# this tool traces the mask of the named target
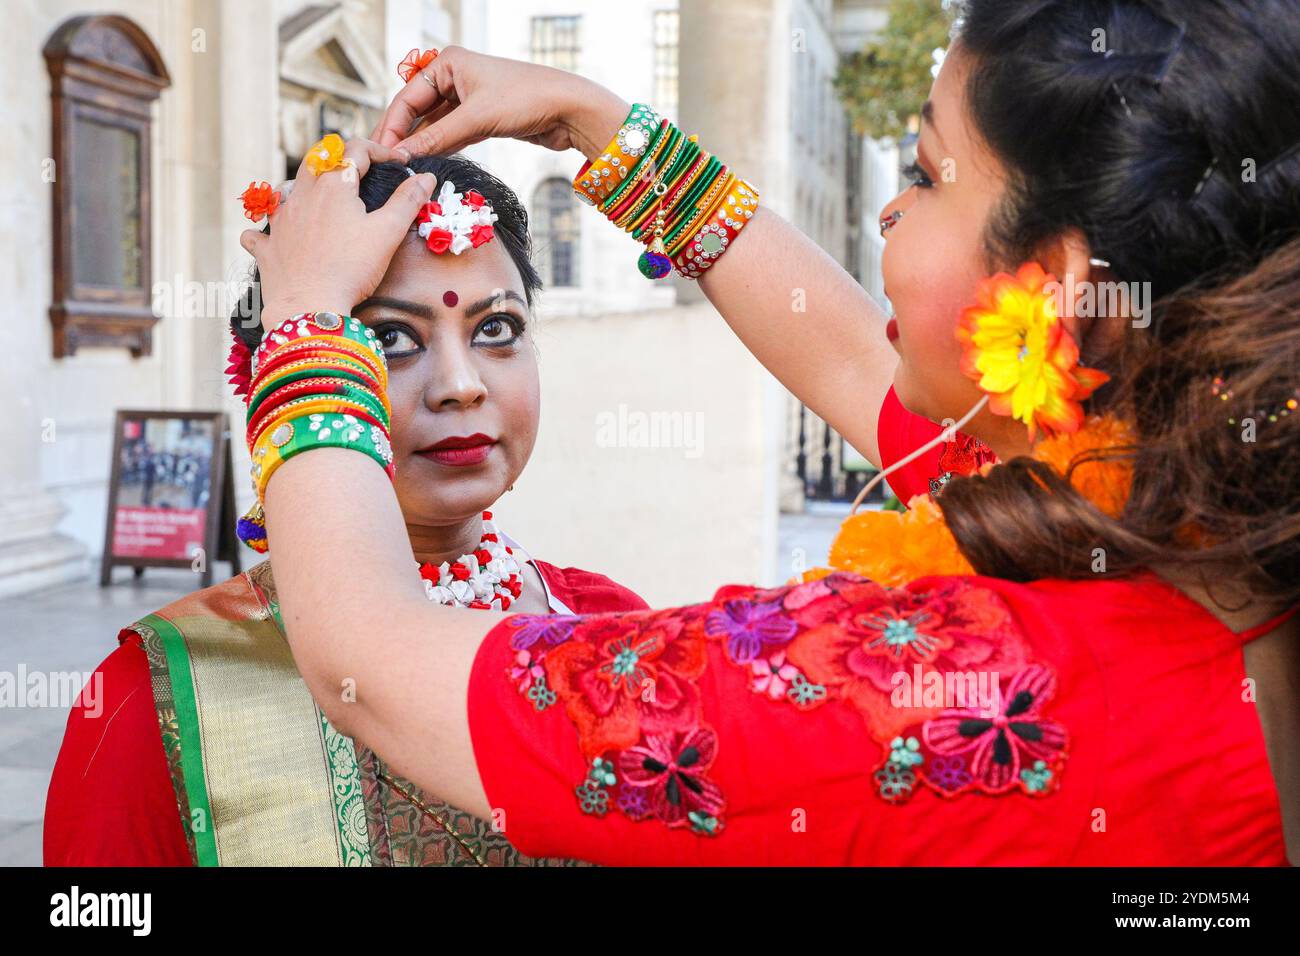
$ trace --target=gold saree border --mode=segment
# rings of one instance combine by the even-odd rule
[[[295,666],[286,641],[276,630],[273,613],[248,577],[240,575],[221,585],[197,592],[140,621],[157,633],[163,648],[179,733],[180,763],[191,831],[198,865],[371,865],[358,763],[351,741],[332,727],[311,698]]]

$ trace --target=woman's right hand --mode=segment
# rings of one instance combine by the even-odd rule
[[[407,154],[449,154],[489,138],[514,138],[556,150],[579,149],[589,160],[600,154],[630,110],[630,105],[608,89],[573,73],[539,65],[482,54],[451,45],[421,72],[417,72],[393,100],[371,139]]]

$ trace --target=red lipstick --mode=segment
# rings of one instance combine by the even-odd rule
[[[480,464],[487,459],[496,443],[496,439],[480,433],[468,436],[452,436],[426,448],[419,450],[416,454],[441,464],[453,466],[468,466]]]
[[[888,321],[885,330],[887,338],[891,343],[897,341],[899,334],[898,323],[896,319],[891,317]]]

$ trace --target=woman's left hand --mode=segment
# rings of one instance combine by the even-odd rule
[[[268,331],[299,312],[329,310],[345,314],[375,290],[422,204],[430,199],[437,181],[430,173],[417,174],[396,190],[383,207],[368,214],[358,194],[359,183],[373,162],[402,161],[400,155],[390,148],[365,139],[354,139],[345,144],[344,165],[316,176],[304,163],[298,169],[290,200],[283,203],[272,218],[274,229],[267,233],[251,229],[241,233],[240,244],[256,258],[262,286],[262,324]]]

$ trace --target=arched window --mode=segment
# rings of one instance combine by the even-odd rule
[[[534,194],[531,213],[538,269],[546,286],[575,286],[579,284],[579,220],[580,210],[570,182],[563,178],[550,178],[539,184]]]
[[[78,16],[62,24],[43,48],[52,84],[53,162],[49,178],[53,185],[53,299],[49,315],[53,324],[55,358],[73,354],[79,345],[125,346],[137,357],[150,353],[153,324],[150,258],[150,160],[152,103],[171,81],[158,51],[142,29],[124,16]]]

